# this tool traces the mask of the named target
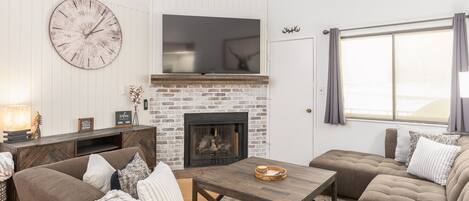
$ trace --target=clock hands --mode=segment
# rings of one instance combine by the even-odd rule
[[[85,39],[86,39],[91,35],[94,33],[101,31],[103,30],[99,30],[95,32],[96,28],[104,21],[105,17],[106,16],[102,16],[100,20],[89,33],[85,34]]]
[[[91,35],[95,33],[97,33],[103,31],[104,31],[104,29],[100,29],[89,33],[89,35]]]

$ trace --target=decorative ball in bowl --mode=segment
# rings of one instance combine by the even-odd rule
[[[288,171],[284,168],[276,166],[267,166],[261,165],[263,166],[257,166],[255,170],[255,174],[256,178],[257,178],[264,181],[280,181],[285,179],[286,177],[287,179],[287,173]]]

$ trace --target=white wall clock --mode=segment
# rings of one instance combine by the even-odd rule
[[[113,62],[118,56],[122,46],[122,32],[118,20],[112,11],[105,5],[97,0],[65,0],[54,10],[51,16],[49,27],[49,33],[52,44],[59,55],[70,64],[81,69],[92,70],[103,68]]]

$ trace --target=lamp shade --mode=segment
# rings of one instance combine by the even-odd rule
[[[31,109],[29,106],[23,105],[11,105],[3,108],[0,114],[0,116],[2,123],[3,127],[3,131],[16,131],[29,130],[31,127]]]

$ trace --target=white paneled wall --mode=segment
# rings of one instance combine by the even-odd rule
[[[93,71],[85,71],[72,67],[60,58],[51,45],[48,33],[48,25],[51,12],[62,0],[1,0],[0,7],[0,66],[0,105],[17,104],[31,104],[34,109],[40,111],[43,116],[43,135],[51,135],[75,131],[77,127],[77,119],[81,117],[95,117],[95,128],[109,127],[114,125],[114,111],[131,109],[125,93],[126,87],[131,84],[147,85],[149,81],[149,36],[150,4],[148,0],[102,0],[117,16],[121,24],[123,32],[123,47],[119,57],[109,66],[101,70]]]
[[[161,14],[175,14],[262,19],[263,54],[262,58],[266,58],[267,22],[267,0],[100,0],[112,9],[119,19],[123,30],[123,47],[120,55],[114,63],[104,69],[96,71],[86,71],[74,68],[61,59],[56,53],[49,40],[48,25],[51,12],[62,0],[0,0],[0,64],[0,106],[11,104],[29,104],[42,113],[44,122],[43,129],[44,136],[76,131],[77,119],[81,117],[95,117],[96,128],[110,127],[114,125],[114,112],[120,110],[130,110],[130,106],[124,92],[126,87],[131,84],[149,85],[149,74],[161,72]],[[147,113],[141,113],[140,121],[147,124]]]
[[[314,147],[316,156],[332,149],[339,149],[384,154],[384,149],[383,145],[386,128],[408,127],[418,130],[434,130],[445,131],[445,126],[393,122],[349,120],[346,126],[331,126],[323,123],[325,111],[326,99],[329,41],[329,37],[322,34],[322,30],[336,27],[342,29],[367,26],[449,17],[459,12],[469,12],[469,1],[465,0],[417,0],[413,1],[405,0],[382,1],[368,0],[269,0],[269,35],[272,40],[277,40],[293,38],[314,36],[317,40],[317,85],[315,90],[319,93],[315,100],[319,106],[316,111],[318,127],[314,136]],[[284,34],[280,31],[284,26],[299,25],[302,29],[300,33],[290,34]]]
[[[151,40],[153,45],[151,50],[152,54],[151,61],[152,66],[151,71],[153,73],[162,73],[162,67],[161,57],[162,53],[162,43],[161,39],[162,29],[162,14],[188,15],[201,16],[222,17],[241,18],[260,19],[262,24],[261,33],[262,46],[261,55],[262,60],[261,61],[261,71],[266,73],[266,69],[267,35],[267,16],[268,0],[153,0],[150,2],[154,5],[151,6],[153,15],[151,22],[152,31]]]

